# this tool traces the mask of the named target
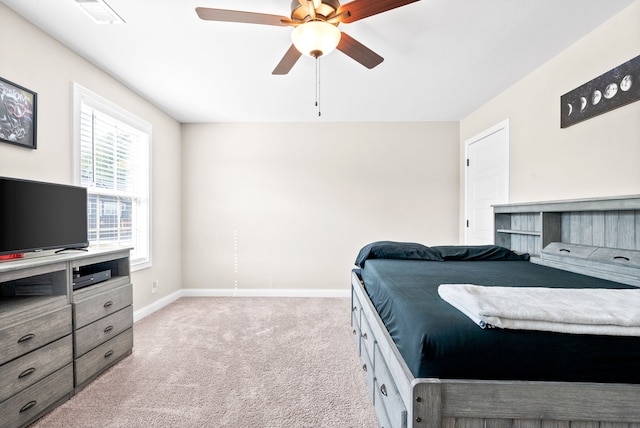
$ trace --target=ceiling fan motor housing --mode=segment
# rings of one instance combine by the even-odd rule
[[[315,10],[316,18],[319,16],[326,19],[330,18],[337,10],[340,6],[340,2],[337,0],[323,0]],[[305,21],[309,19],[309,10],[304,0],[292,0],[291,7],[291,18],[294,22],[298,20]]]

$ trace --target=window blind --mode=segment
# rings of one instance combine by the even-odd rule
[[[80,184],[88,189],[88,228],[90,245],[95,247],[112,246],[132,247],[131,259],[132,265],[138,263],[148,263],[150,258],[149,183],[149,167],[150,133],[130,125],[114,115],[112,109],[97,107],[90,97],[79,97],[79,167]]]

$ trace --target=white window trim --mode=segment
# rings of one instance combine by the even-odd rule
[[[80,135],[81,111],[80,107],[82,102],[95,108],[103,111],[132,127],[148,134],[149,138],[149,200],[148,198],[149,210],[148,224],[149,230],[149,249],[148,260],[140,261],[131,260],[131,271],[136,271],[152,267],[153,230],[152,223],[153,214],[152,207],[152,125],[125,110],[116,104],[109,101],[97,94],[87,89],[75,82],[74,81],[72,90],[73,96],[73,130],[72,134],[73,140],[73,157],[72,161],[73,167],[73,176],[74,184],[81,185],[81,173],[80,169],[81,149]]]

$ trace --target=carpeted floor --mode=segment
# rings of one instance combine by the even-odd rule
[[[54,427],[211,427],[374,428],[376,424],[373,407],[367,393],[365,378],[359,363],[350,327],[348,298],[211,297],[194,297],[181,299],[134,324],[134,353],[106,372],[70,400],[32,425],[37,428]]]

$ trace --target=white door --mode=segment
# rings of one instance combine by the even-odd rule
[[[509,122],[507,120],[466,141],[466,215],[465,240],[468,245],[494,244],[494,219],[492,205],[497,204],[508,203],[509,195]]]

